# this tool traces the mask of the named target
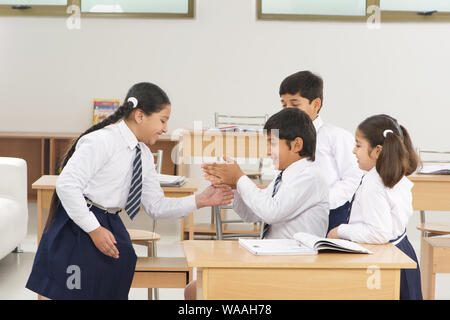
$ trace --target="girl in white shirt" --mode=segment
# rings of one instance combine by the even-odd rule
[[[211,186],[199,194],[183,198],[165,198],[162,190],[159,184],[152,154],[147,146],[155,143],[160,135],[166,132],[171,109],[169,99],[162,89],[152,83],[138,83],[130,89],[123,105],[111,116],[89,129],[80,136],[68,152],[62,164],[62,171],[57,181],[48,220],[37,251],[31,273],[25,287],[49,299],[127,299],[135,269],[136,257],[129,235],[118,214],[124,208],[132,220],[141,207],[154,218],[180,218],[201,207],[230,203],[232,196],[231,190],[217,189]]]
[[[345,239],[361,243],[380,244],[391,242],[417,263],[417,269],[401,269],[401,276],[400,299],[422,299],[420,276],[420,272],[416,255],[413,248],[406,235],[406,228],[409,218],[413,212],[411,191],[413,183],[406,177],[416,170],[418,163],[418,157],[413,147],[409,134],[403,126],[399,126],[396,120],[386,115],[377,115],[368,118],[359,125],[356,134],[356,145],[353,152],[357,157],[360,169],[367,171],[352,201],[349,221],[334,228],[328,233],[328,237]]]

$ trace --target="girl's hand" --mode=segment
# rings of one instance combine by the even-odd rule
[[[210,206],[229,205],[232,201],[234,197],[234,194],[230,187],[225,187],[217,188],[211,185],[212,186],[207,187],[204,191],[197,195],[196,196],[196,200],[197,208],[200,208]]]
[[[117,243],[112,233],[107,229],[101,226],[100,227],[88,233],[98,250],[99,250],[104,254],[112,257],[118,259],[119,257],[119,252],[115,244]]]
[[[330,238],[339,239],[338,232],[338,227],[336,227],[331,230],[329,232],[327,236],[327,238]]]

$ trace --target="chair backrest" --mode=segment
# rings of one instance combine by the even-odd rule
[[[215,129],[224,126],[239,126],[246,127],[263,128],[269,116],[266,114],[262,116],[252,116],[230,115],[226,115],[215,112]]]
[[[450,152],[438,151],[429,151],[418,149],[417,148],[417,152],[423,164],[424,163],[439,163],[450,164]]]
[[[163,151],[164,150],[158,150],[156,153],[152,153],[155,158],[156,156],[156,165],[155,163],[156,172],[159,174],[161,174],[162,167]]]

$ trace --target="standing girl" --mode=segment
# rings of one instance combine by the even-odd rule
[[[400,299],[422,299],[420,275],[420,271],[417,258],[413,248],[406,235],[406,228],[409,218],[413,214],[411,189],[414,184],[406,177],[415,171],[418,164],[418,157],[414,149],[409,135],[406,129],[398,124],[396,120],[386,115],[378,115],[367,118],[359,125],[356,134],[356,145],[353,152],[357,157],[360,169],[367,171],[352,201],[348,223],[340,225],[329,232],[328,237],[333,238],[340,238],[362,243],[379,244],[392,243],[417,263],[417,269],[401,269]]]
[[[89,129],[80,136],[68,152],[62,164],[62,171],[57,181],[48,220],[37,251],[31,273],[25,287],[49,299],[127,299],[134,273],[137,258],[128,233],[118,213],[124,208],[132,220],[139,211],[141,206],[155,219],[166,218],[180,218],[199,208],[206,206],[229,204],[232,198],[231,190],[209,187],[199,194],[182,198],[165,198],[159,183],[151,151],[147,146],[155,143],[160,135],[166,132],[171,109],[170,102],[163,90],[151,83],[138,83],[129,90],[124,103],[114,114]]]

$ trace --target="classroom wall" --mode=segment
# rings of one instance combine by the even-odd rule
[[[215,112],[257,114],[274,113],[280,109],[278,86],[284,77],[298,70],[308,69],[319,73],[325,80],[323,119],[353,132],[360,121],[372,114],[387,113],[395,117],[409,129],[415,145],[423,148],[450,151],[450,138],[448,122],[450,118],[449,87],[450,61],[450,23],[381,23],[381,30],[371,30],[363,23],[260,21],[256,19],[256,0],[196,0],[196,19],[127,19],[85,18],[81,20],[81,30],[69,30],[66,26],[66,18],[36,18],[0,17],[0,131],[21,131],[80,132],[89,127],[92,120],[92,98],[124,98],[129,87],[138,81],[150,81],[158,84],[168,93],[173,105],[169,131],[184,127],[193,127],[195,120],[202,120],[206,126],[212,126]]]

